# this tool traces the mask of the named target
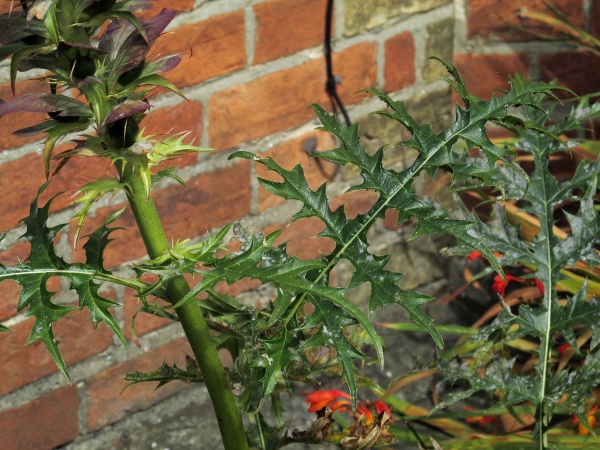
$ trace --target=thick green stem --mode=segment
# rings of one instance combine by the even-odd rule
[[[178,307],[176,311],[200,368],[213,404],[225,449],[230,450],[243,450],[248,448],[241,414],[237,405],[229,382],[203,315],[197,303],[192,301]],[[152,198],[147,199],[144,187],[138,173],[125,175],[130,187],[129,201],[147,251],[150,258],[155,258],[169,251],[169,245]],[[174,278],[168,285],[167,290],[170,301],[174,304],[183,298],[190,290],[189,286],[183,276]]]

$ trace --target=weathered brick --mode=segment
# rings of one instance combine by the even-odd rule
[[[325,227],[322,221],[315,217],[305,219],[301,219],[289,225],[276,224],[265,228],[265,234],[284,228],[283,231],[275,242],[276,245],[286,243],[287,253],[291,256],[296,256],[301,259],[320,259],[321,254],[329,254],[335,249],[335,243],[331,238],[316,237],[317,234],[324,230]]]
[[[13,450],[51,449],[59,447],[74,440],[79,433],[78,420],[78,414],[79,400],[76,386],[68,386],[53,391],[23,405],[0,412],[0,430],[2,430],[2,448]]]
[[[363,190],[359,191],[354,191],[341,194],[330,201],[330,206],[332,210],[335,210],[343,204],[345,213],[350,219],[354,219],[359,214],[363,214],[369,211],[369,210],[374,204],[378,198],[378,194],[372,190],[368,190],[366,191]]]
[[[235,71],[244,67],[246,63],[244,12],[240,10],[232,13],[220,15],[200,22],[184,25],[175,29],[159,38],[150,55],[162,55],[181,54],[183,60],[177,68],[165,74],[169,80],[179,87],[190,86],[214,77]]]
[[[122,390],[128,383],[122,378],[125,374],[137,371],[147,372],[157,370],[164,361],[171,365],[175,362],[180,367],[185,367],[185,355],[193,355],[185,338],[180,338],[134,359],[111,367],[89,378],[86,384],[89,401],[87,415],[88,430],[92,431],[100,429],[123,418],[129,413],[144,409],[157,402],[168,397],[186,387],[186,383],[178,382],[172,382],[157,390],[154,383],[141,383]]]
[[[310,108],[311,103],[329,104],[324,88],[326,77],[323,59],[317,59],[295,67],[270,74],[245,84],[234,86],[214,95],[210,100],[209,111],[210,126],[209,133],[211,146],[221,149],[233,147],[247,140],[254,139],[301,124],[315,117]],[[336,73],[343,79],[338,91],[346,104],[355,103],[365,98],[364,94],[352,95],[360,89],[374,87],[376,79],[375,43],[359,43],[333,56]]]
[[[411,32],[404,32],[385,41],[385,67],[384,71],[385,81],[385,92],[391,92],[399,90],[409,86],[415,82],[415,48],[413,38]]]
[[[48,117],[42,113],[17,113],[9,114],[1,118],[1,126],[2,134],[0,140],[0,150],[4,150],[22,146],[24,144],[38,140],[45,136],[41,134],[37,136],[24,138],[14,135],[13,132],[19,129],[34,125]],[[17,98],[25,94],[40,92],[49,92],[48,84],[34,80],[25,80],[16,83],[16,96]],[[14,100],[10,84],[2,84],[0,87],[0,98],[6,102]]]
[[[381,25],[389,19],[404,14],[415,14],[425,12],[451,3],[451,0],[374,0],[367,1],[360,0],[345,0],[345,26],[344,35],[351,36],[376,27]]]
[[[253,6],[257,21],[257,27],[255,39],[254,60],[255,64],[261,63],[296,53],[300,50],[322,44],[325,22],[326,0],[305,0],[301,2],[294,0],[274,0]]]
[[[177,185],[154,191],[154,200],[168,238],[169,242],[199,236],[217,227],[222,226],[250,212],[250,173],[248,161],[243,161],[235,165],[199,175],[187,181],[187,188]],[[111,236],[116,239],[108,245],[105,257],[105,267],[110,268],[115,267],[127,261],[141,257],[146,253],[134,219],[129,207],[112,226],[125,228],[114,232]],[[101,226],[107,216],[123,208],[126,204],[119,204],[97,210],[94,217],[89,217],[86,221],[83,234],[87,234]],[[75,227],[71,227],[71,243]],[[77,258],[81,258],[81,250],[78,250]],[[80,246],[86,241],[82,240]]]
[[[4,280],[0,285],[0,298],[2,299],[0,302],[0,322],[16,315],[18,301],[22,288],[18,285],[16,281],[10,280]]]
[[[497,54],[481,55],[473,54],[455,55],[455,64],[466,84],[468,92],[483,99],[490,99],[495,89],[509,90],[508,75],[512,76],[517,73],[527,76],[529,63],[527,54],[520,54]]]
[[[134,324],[134,330],[137,337],[140,337],[148,333],[173,323],[171,320],[141,312],[136,316]],[[132,339],[131,333],[132,319],[142,305],[141,301],[135,296],[135,292],[131,289],[126,289],[125,294],[123,310],[124,324],[124,331],[128,339]],[[168,302],[150,297],[148,300],[149,303],[157,303],[161,306],[166,306]]]
[[[0,14],[4,14],[8,13],[12,11],[21,12],[21,9],[18,5],[18,3],[11,1],[6,1],[0,2]]]
[[[542,55],[539,58],[542,80],[547,81],[558,79],[559,85],[569,88],[578,95],[582,95],[598,91],[598,86],[600,86],[600,57],[590,52],[567,52]],[[565,93],[561,96],[568,97],[573,96],[570,94]]]
[[[41,341],[36,341],[27,346],[23,347],[29,336],[35,319],[28,319],[12,327],[12,332],[0,333],[0,346],[3,350],[0,354],[0,377],[3,381],[0,385],[0,396],[10,392],[43,377],[58,371],[57,366]],[[82,312],[74,311],[55,323],[53,328],[56,339],[60,342],[60,349],[66,364],[71,365],[84,360],[103,351],[112,344],[112,332],[105,324],[99,324],[95,331],[86,308]]]
[[[147,20],[155,15],[160,12],[163,8],[174,9],[180,12],[189,11],[194,9],[195,0],[178,0],[175,4],[171,1],[167,0],[155,0],[152,4],[152,8],[146,11],[136,14],[137,15],[144,20]]]
[[[188,143],[194,142],[198,146],[201,139],[203,128],[203,108],[201,103],[197,101],[193,101],[187,102],[185,101],[177,105],[154,110],[147,115],[141,123],[141,127],[145,127],[145,134],[156,135],[157,139],[162,135],[172,135],[183,132],[191,132],[183,142]],[[175,165],[182,167],[195,164],[197,160],[197,154],[192,153],[164,163],[164,167],[169,167]]]
[[[21,219],[28,215],[29,204],[34,198],[39,187],[46,181],[44,173],[43,155],[30,154],[16,160],[0,165],[0,190],[6,194],[0,205],[0,231],[15,227]],[[41,198],[42,202],[46,201],[52,196],[60,192],[73,193],[76,189],[89,182],[111,173],[110,162],[98,158],[84,157],[75,157],[55,176]],[[51,211],[55,212],[68,206],[72,200],[69,195],[61,195],[53,201]]]
[[[445,61],[451,62],[453,57],[454,21],[453,17],[427,25],[427,37],[425,53],[426,58],[433,56],[440,58]],[[447,72],[444,66],[439,62],[434,60],[428,59],[423,69],[423,79],[428,82],[435,82],[439,77],[446,76]]]
[[[542,12],[551,14],[545,6],[543,0],[524,0],[517,2],[509,0],[469,0],[467,8],[468,39],[477,36],[495,38],[506,41],[513,41],[536,40],[536,35],[522,30],[524,29],[536,32],[552,33],[552,31],[539,23],[519,18],[519,11],[524,10]],[[579,26],[584,26],[583,0],[555,0],[551,3],[565,14],[572,22]]]
[[[334,177],[336,172],[335,164],[316,158],[312,158],[308,155],[321,150],[329,150],[335,148],[336,144],[331,134],[317,131],[298,138],[287,141],[275,147],[262,156],[269,156],[285,169],[290,170],[299,163],[303,168],[309,186],[313,191],[324,182]],[[259,212],[286,201],[284,199],[270,193],[261,186],[259,192]],[[271,180],[276,180],[280,177],[261,164],[256,164],[256,176]]]

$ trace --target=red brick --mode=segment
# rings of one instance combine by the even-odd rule
[[[166,232],[169,242],[203,235],[208,231],[226,224],[250,212],[250,178],[249,161],[243,161],[233,166],[202,174],[187,181],[187,188],[177,185],[154,191],[154,198],[158,212]],[[126,228],[113,233],[112,237],[116,239],[108,245],[105,257],[105,266],[109,268],[118,266],[124,262],[144,256],[146,252],[130,209],[128,207],[124,214],[110,226]],[[120,204],[98,210],[94,217],[89,217],[84,225],[84,234],[89,234],[103,223],[107,216],[123,208],[125,204]],[[74,227],[72,229],[70,238],[72,243]],[[81,260],[81,249],[76,257]],[[80,246],[84,243],[82,238]]]
[[[74,440],[79,433],[78,420],[78,412],[79,400],[76,386],[70,386],[57,389],[25,404],[11,409],[0,412],[0,428],[2,432],[2,448],[13,450],[50,449],[59,447]]]
[[[409,86],[415,82],[415,48],[413,38],[411,32],[405,32],[391,38],[385,42],[385,68],[384,72],[385,78],[385,91],[390,92],[399,90]]]
[[[330,209],[335,210],[344,204],[344,211],[348,218],[353,219],[359,214],[363,214],[369,211],[370,209],[378,199],[378,195],[375,191],[369,190],[366,191],[363,190],[359,191],[355,191],[344,193],[330,201]]]
[[[0,190],[6,194],[0,205],[0,231],[15,227],[21,219],[28,215],[30,202],[34,199],[38,188],[46,181],[44,173],[43,155],[30,154],[16,160],[0,165]],[[98,158],[84,157],[77,157],[69,161],[63,169],[55,176],[51,178],[52,181],[41,198],[43,203],[57,193],[66,191],[68,195],[62,195],[56,198],[53,203],[52,212],[62,210],[70,204],[72,200],[68,194],[87,183],[111,173],[115,170],[108,171],[111,163]]]
[[[18,301],[22,288],[18,285],[16,281],[10,280],[7,280],[0,282],[0,305],[0,322],[16,315]],[[17,264],[19,260],[24,261],[28,255],[30,247],[28,243],[22,240],[4,252],[0,253],[0,263],[7,265],[13,265]]]
[[[188,24],[173,30],[159,38],[151,53],[155,55],[167,56],[173,54],[180,54],[183,60],[178,67],[167,73],[166,77],[178,87],[190,86],[211,78],[238,70],[246,66],[244,12],[240,10],[235,12],[214,17],[205,21]]]
[[[136,13],[137,16],[144,20],[148,20],[149,18],[153,17],[163,9],[163,8],[174,9],[180,12],[186,11],[190,11],[194,9],[194,0],[179,0],[175,3],[169,0],[156,0],[152,3],[152,7],[150,10],[141,12],[142,13]]]
[[[2,299],[0,303],[0,321],[8,319],[16,315],[18,302],[22,289],[22,288],[15,280],[5,280],[0,283],[0,298]],[[60,288],[60,279],[57,277],[52,277],[47,284],[47,289],[51,292],[57,292]]]
[[[159,401],[168,397],[188,386],[181,382],[172,382],[156,390],[156,383],[141,383],[122,390],[128,383],[122,378],[125,374],[137,371],[147,372],[157,370],[164,361],[171,365],[175,362],[178,367],[185,367],[185,355],[193,355],[185,338],[181,338],[132,360],[111,367],[89,378],[87,382],[87,393],[89,400],[87,418],[88,430],[97,430],[118,421],[130,413],[144,409]]]
[[[137,337],[140,337],[148,333],[173,323],[171,320],[141,312],[136,316],[134,324],[134,330]],[[124,332],[128,339],[132,339],[131,332],[132,319],[142,305],[142,302],[135,296],[135,292],[131,289],[126,289],[125,294],[123,310],[124,322]],[[149,297],[147,303],[158,303],[161,307],[169,304],[165,301]]]
[[[16,136],[12,133],[17,130],[34,125],[48,117],[42,113],[29,113],[23,112],[21,113],[8,114],[0,119],[0,127],[1,133],[0,146],[0,150],[4,150],[22,146],[27,143],[38,140],[46,135],[41,134],[33,137],[23,138]],[[46,83],[42,83],[36,80],[21,81],[16,83],[16,96],[17,98],[25,94],[41,92],[49,92],[49,88]],[[0,87],[0,99],[8,102],[14,100],[10,84],[2,84]]]
[[[589,22],[590,22],[590,34],[596,37],[600,37],[600,2],[594,1],[592,3]]]
[[[304,49],[322,44],[325,25],[325,13],[327,4],[326,0],[305,0],[301,2],[294,0],[276,0],[258,4],[253,7],[257,22],[254,53],[254,63],[258,64],[292,54]]]
[[[528,72],[528,56],[525,54],[508,54],[504,55],[496,54],[483,55],[471,54],[466,54],[462,55],[455,55],[455,64],[466,83],[467,89],[470,93],[480,98],[489,100],[496,89],[509,90],[508,75],[512,76],[517,73],[527,76]]]
[[[18,301],[22,288],[18,285],[16,281],[11,280],[7,280],[0,283],[0,298],[2,299],[0,303],[0,322],[16,315]]]
[[[245,84],[232,87],[214,95],[210,100],[209,111],[210,126],[209,131],[211,146],[220,149],[231,148],[245,141],[269,135],[274,132],[284,130],[311,120],[315,116],[309,105],[316,102],[325,105],[330,104],[325,91],[326,70],[323,59],[317,59],[295,67],[270,74]],[[365,98],[365,94],[353,95],[358,90],[375,86],[377,67],[375,60],[375,43],[359,43],[335,55],[333,59],[336,72],[342,79],[339,92],[345,103],[350,104],[358,102]]]
[[[553,31],[533,21],[520,19],[518,15],[519,11],[524,10],[542,12],[552,15],[541,0],[523,0],[516,2],[509,0],[469,0],[467,13],[468,33],[468,39],[476,36],[493,37],[506,41],[515,41],[534,40],[538,39],[535,35],[518,29],[518,27],[539,33],[552,34]],[[581,27],[584,25],[583,0],[555,0],[551,3],[565,14],[572,22]]]
[[[17,311],[18,300],[22,289],[15,280],[0,280],[0,322],[16,315]],[[9,266],[16,265],[20,261],[25,261],[30,252],[30,244],[23,240],[21,240],[6,251],[0,254],[0,263]],[[46,284],[46,288],[51,292],[56,292],[60,290],[60,277],[51,277]]]
[[[3,395],[29,383],[58,371],[57,366],[41,341],[36,341],[27,346],[23,347],[30,334],[35,319],[28,319],[12,327],[12,332],[0,333],[0,346],[3,350],[0,354],[0,377],[3,381],[0,385],[0,395]],[[60,343],[59,348],[67,365],[71,365],[84,360],[105,350],[112,344],[112,331],[105,325],[101,323],[95,331],[88,312],[86,308],[81,312],[75,311],[69,314],[54,324],[54,333],[56,338]]]
[[[550,81],[557,78],[559,85],[569,88],[578,95],[582,95],[598,91],[598,86],[600,86],[600,57],[590,52],[569,52],[567,53],[557,53],[542,55],[539,58],[541,69],[541,76],[543,81]],[[570,94],[564,94],[565,97],[573,96]]]
[[[0,14],[4,14],[8,13],[12,11],[17,12],[21,12],[22,10],[18,2],[11,0],[7,0],[9,1],[4,1],[0,2]]]
[[[335,249],[335,244],[333,240],[329,238],[315,237],[326,228],[323,223],[317,217],[313,217],[296,221],[290,225],[274,224],[269,226],[264,229],[264,235],[283,228],[283,231],[274,244],[279,245],[286,243],[287,253],[291,256],[296,256],[301,259],[320,259],[320,254],[329,254]]]
[[[261,156],[273,158],[279,165],[288,170],[299,164],[303,167],[308,184],[312,190],[316,190],[321,184],[335,176],[336,166],[324,160],[310,157],[308,152],[326,150],[330,150],[336,147],[335,141],[331,134],[323,131],[316,131],[301,137],[287,141],[273,148]],[[259,212],[286,201],[284,199],[270,193],[261,186],[259,193]],[[261,164],[256,164],[256,176],[267,179],[281,181],[280,177]]]
[[[203,112],[202,103],[195,101],[185,101],[175,106],[162,108],[148,113],[140,125],[145,128],[144,135],[154,135],[159,138],[163,135],[172,135],[177,133],[190,131],[189,136],[182,142],[199,144],[201,139],[203,127]],[[195,164],[197,160],[197,154],[193,153],[163,163],[164,167],[169,167],[175,165],[179,167]]]

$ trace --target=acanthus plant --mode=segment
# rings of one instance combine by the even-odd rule
[[[104,321],[124,342],[123,334],[108,308],[119,306],[98,294],[101,283],[110,282],[135,288],[144,305],[142,311],[180,321],[195,355],[184,369],[164,365],[155,372],[128,374],[130,382],[158,381],[160,385],[175,380],[205,383],[210,394],[226,449],[244,450],[249,442],[262,448],[276,448],[294,441],[317,443],[329,441],[330,415],[325,410],[316,428],[288,436],[285,426],[267,426],[261,412],[269,399],[279,416],[283,406],[280,396],[293,380],[311,383],[317,373],[341,374],[348,386],[352,408],[357,408],[357,361],[365,358],[361,347],[370,344],[383,364],[383,345],[369,319],[377,309],[397,303],[443,347],[443,341],[433,322],[419,307],[432,299],[418,292],[402,290],[397,284],[402,275],[385,269],[389,257],[369,253],[368,231],[389,210],[398,211],[398,224],[414,218],[417,224],[413,237],[450,232],[461,246],[480,251],[500,274],[502,270],[486,242],[472,233],[474,222],[455,218],[417,196],[411,186],[423,170],[432,175],[440,168],[453,172],[453,183],[475,180],[483,186],[498,187],[502,182],[496,163],[515,168],[510,150],[494,145],[485,134],[486,122],[529,128],[535,135],[543,131],[539,123],[528,122],[507,113],[509,107],[532,103],[532,95],[547,96],[558,87],[553,84],[528,82],[519,77],[511,80],[511,92],[487,102],[469,97],[456,68],[444,62],[454,80],[447,79],[465,101],[450,129],[434,135],[429,126],[416,124],[403,105],[382,93],[373,91],[390,109],[380,112],[410,130],[413,138],[401,144],[415,148],[420,153],[409,168],[400,172],[382,166],[383,148],[371,156],[361,147],[357,124],[347,128],[318,106],[313,107],[324,128],[339,138],[340,148],[314,155],[339,164],[358,165],[363,182],[351,190],[375,190],[379,197],[369,211],[350,220],[342,208],[331,211],[325,185],[310,191],[301,167],[286,171],[273,160],[242,151],[232,156],[253,160],[278,173],[284,181],[259,180],[267,190],[286,199],[299,200],[303,205],[291,220],[317,216],[326,226],[320,236],[334,240],[335,250],[320,260],[300,260],[287,254],[285,245],[273,244],[281,232],[252,235],[237,224],[232,228],[242,250],[219,257],[230,225],[195,245],[185,240],[169,246],[152,199],[152,186],[168,176],[183,182],[172,169],[151,172],[159,163],[184,153],[207,150],[183,143],[183,135],[157,138],[144,136],[138,125],[150,107],[145,95],[157,86],[180,92],[158,72],[168,71],[179,63],[178,55],[147,61],[149,49],[176,14],[166,9],[143,23],[131,13],[149,7],[146,0],[22,0],[22,10],[0,17],[0,51],[4,58],[11,56],[11,82],[14,86],[17,70],[47,69],[48,93],[32,93],[0,104],[0,115],[25,111],[48,113],[49,119],[17,134],[47,133],[44,151],[44,169],[48,176],[52,159],[58,159],[57,171],[73,157],[108,158],[115,168],[114,178],[98,180],[81,187],[74,203],[81,203],[78,232],[92,203],[106,194],[125,191],[150,259],[136,267],[136,279],[119,278],[103,267],[104,250],[110,239],[112,216],[87,238],[85,263],[69,263],[55,253],[53,240],[63,225],[46,226],[51,201],[41,206],[36,198],[24,223],[32,254],[17,266],[0,266],[0,279],[13,279],[24,286],[17,309],[37,318],[28,342],[42,340],[65,376],[69,378],[51,327],[73,309],[52,303],[53,293],[46,291],[46,281],[53,276],[64,278],[79,295],[79,309],[88,308],[94,326]],[[273,285],[278,295],[266,308],[256,309],[214,289],[219,282],[233,283],[249,277]],[[386,428],[390,418],[381,415],[369,425],[368,436],[359,434],[366,430],[353,428],[335,442],[342,448],[363,448],[391,441]],[[341,260],[348,260],[356,269],[347,287],[330,286],[330,273]],[[367,282],[371,285],[369,308],[366,314],[344,297],[346,292]],[[488,163],[469,159],[465,152],[452,149],[459,140],[482,149]],[[51,153],[59,139],[74,134],[72,149],[55,156]],[[216,350],[226,348],[236,361],[233,369],[224,370]],[[251,422],[247,440],[241,414],[248,412]],[[190,288],[183,275],[193,273],[200,282]],[[158,280],[151,285],[141,280],[144,274],[152,274]],[[155,297],[169,301],[171,307],[158,307]],[[99,38],[95,37],[106,20],[112,21]],[[230,386],[242,393],[235,397]],[[312,304],[311,313],[303,307]]]
[[[467,388],[452,390],[434,410],[482,391],[499,399],[485,414],[506,409],[516,417],[515,406],[531,405],[535,408],[533,438],[527,448],[547,449],[561,447],[561,434],[550,435],[553,417],[575,414],[582,426],[588,425],[587,415],[596,408],[593,392],[600,383],[600,359],[598,355],[600,332],[600,305],[598,297],[598,271],[593,269],[600,264],[600,218],[597,205],[600,159],[581,161],[570,179],[558,180],[552,173],[550,165],[552,158],[577,146],[577,141],[557,142],[552,136],[566,136],[600,115],[600,104],[589,105],[589,98],[584,98],[559,122],[549,124],[549,116],[557,105],[537,96],[520,110],[522,119],[546,129],[547,135],[520,128],[508,127],[516,134],[506,144],[533,162],[529,184],[506,168],[498,170],[505,194],[503,202],[517,201],[519,216],[495,201],[490,221],[484,221],[472,214],[475,225],[469,233],[497,255],[503,267],[524,274],[520,276],[507,275],[508,281],[537,285],[541,299],[512,308],[506,304],[498,317],[470,338],[473,343],[466,352],[452,358],[440,358],[437,368],[448,382],[467,381]],[[506,284],[496,278],[491,288],[504,297]],[[519,342],[529,343],[530,350],[520,354],[510,345]],[[571,362],[565,353],[568,348],[576,360]],[[455,249],[454,253],[469,253],[468,249]],[[489,269],[480,273],[475,279],[489,273]],[[478,258],[476,254],[471,253],[467,258]],[[482,199],[491,197],[483,192]]]

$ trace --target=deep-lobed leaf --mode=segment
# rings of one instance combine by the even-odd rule
[[[120,327],[107,308],[119,305],[102,297],[98,292],[100,285],[95,279],[99,273],[110,275],[102,266],[102,253],[108,242],[108,236],[112,230],[105,225],[91,235],[86,248],[87,263],[68,263],[54,252],[54,240],[64,225],[59,225],[49,228],[46,223],[52,199],[42,207],[38,206],[39,197],[47,186],[46,184],[38,190],[38,195],[31,205],[29,216],[23,220],[26,226],[25,237],[31,245],[31,252],[26,261],[13,266],[0,265],[0,281],[7,279],[15,280],[23,287],[18,304],[18,312],[28,307],[26,315],[36,318],[27,344],[39,340],[43,342],[63,374],[69,378],[65,364],[58,347],[59,343],[54,336],[53,324],[77,308],[53,304],[52,299],[56,293],[47,291],[46,283],[53,275],[68,280],[71,289],[77,292],[79,299],[79,309],[88,308],[94,327],[100,322],[106,323],[125,345],[125,337]]]

